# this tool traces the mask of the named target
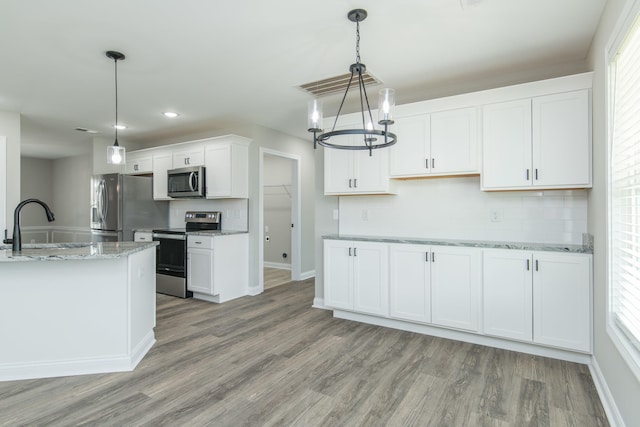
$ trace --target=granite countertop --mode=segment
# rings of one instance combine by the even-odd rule
[[[323,236],[323,239],[330,240],[345,240],[369,242],[395,243],[412,244],[438,245],[445,246],[472,247],[494,249],[529,250],[555,252],[593,254],[593,248],[588,246],[582,245],[551,244],[545,243],[509,242],[481,241],[473,241],[438,239],[395,237],[372,236],[352,235],[340,235],[336,234]]]
[[[79,260],[98,259],[110,259],[126,257],[132,254],[158,245],[158,242],[103,242],[101,243],[77,243],[23,244],[21,252],[13,253],[11,249],[11,245],[0,245],[0,262],[41,261]]]

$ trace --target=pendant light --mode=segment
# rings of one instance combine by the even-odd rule
[[[117,60],[125,60],[125,55],[116,51],[107,51],[106,56],[114,61],[115,71],[115,122],[114,126],[115,130],[115,143],[107,148],[107,164],[125,164],[125,147],[119,146],[118,137],[118,130],[119,126],[118,119],[118,90],[117,67]]]
[[[322,124],[323,113],[321,100],[315,99],[308,103],[308,131],[313,133],[314,143],[314,149],[319,145],[329,148],[349,150],[369,150],[370,156],[373,149],[389,147],[395,144],[397,140],[396,135],[388,130],[388,126],[394,124],[393,113],[395,105],[395,89],[386,88],[379,91],[378,124],[383,126],[383,130],[374,128],[374,123],[362,74],[366,72],[366,66],[360,62],[360,54],[359,49],[360,35],[359,24],[368,16],[365,9],[354,9],[349,12],[347,16],[349,20],[356,23],[356,62],[349,67],[351,75],[331,130],[323,133]],[[359,90],[362,127],[355,129],[335,129],[346,98],[355,76]],[[340,136],[352,136],[354,135],[362,135],[361,143],[351,144],[335,143],[329,139]],[[377,136],[383,137],[379,142]]]

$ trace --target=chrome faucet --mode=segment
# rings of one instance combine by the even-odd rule
[[[55,218],[53,213],[47,204],[38,199],[32,199],[26,199],[19,203],[14,212],[14,223],[12,245],[12,251],[17,252],[21,251],[22,247],[21,241],[20,220],[20,212],[22,208],[27,204],[32,203],[37,203],[41,205],[45,210],[48,222],[52,222]]]

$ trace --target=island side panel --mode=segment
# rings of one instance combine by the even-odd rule
[[[128,267],[130,294],[131,295],[129,311],[130,325],[130,335],[129,350],[132,360],[131,370],[134,368],[155,342],[154,330],[156,318],[156,287],[155,264],[155,247],[132,254],[128,257]]]

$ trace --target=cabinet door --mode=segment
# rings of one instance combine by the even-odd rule
[[[388,245],[380,243],[358,242],[353,242],[352,258],[354,275],[353,279],[354,297],[354,310],[360,312],[371,314],[387,316],[389,311],[388,304]]]
[[[389,264],[390,280],[389,286],[390,292],[390,316],[395,318],[424,323],[431,323],[430,257],[430,247],[422,245],[397,244],[390,247],[389,252],[390,266]]]
[[[394,124],[390,128],[391,132],[395,133],[398,139],[397,143],[389,149],[390,154],[390,176],[417,176],[424,175],[430,172],[430,155],[429,151],[430,125],[429,114],[415,116],[397,118]]]
[[[484,332],[490,335],[527,341],[532,341],[533,320],[532,305],[532,256],[530,252],[524,252],[509,250],[484,250],[483,258]]]
[[[137,242],[150,242],[153,240],[152,237],[152,233],[150,232],[144,232],[136,231],[134,234],[134,241]]]
[[[342,194],[354,192],[353,183],[354,176],[353,165],[353,151],[327,148],[321,147],[324,151],[324,182],[325,194]],[[353,140],[353,136],[338,137],[344,139],[344,145],[352,144]]]
[[[177,151],[173,153],[173,168],[177,168],[193,166],[200,166],[204,165],[205,161],[204,154],[204,146],[195,147],[188,149]]]
[[[591,185],[591,167],[589,96],[588,90],[575,91],[533,98],[533,170],[534,186],[555,187],[582,187]]]
[[[591,352],[591,264],[589,255],[573,254],[559,254],[536,252],[534,256],[533,291],[533,299],[534,323],[533,334],[534,342],[564,348],[587,352]]]
[[[388,149],[379,149],[371,151],[371,156],[368,150],[358,150],[353,152],[354,166],[353,168],[354,172],[353,192],[358,193],[383,192],[388,191],[389,185],[389,164]]]
[[[164,153],[162,154],[157,154],[153,156],[153,196],[154,200],[170,200],[167,193],[167,172],[172,166],[172,155],[169,153]]]
[[[439,174],[471,173],[479,171],[477,159],[478,155],[477,134],[477,111],[475,107],[432,113],[430,126],[431,134],[430,140],[431,162],[431,174]]]
[[[228,144],[214,144],[207,147],[205,152],[206,178],[206,197],[231,197],[231,146]]]
[[[207,249],[189,248],[187,252],[187,289],[191,291],[210,295],[214,295],[213,280],[213,251]]]
[[[325,303],[328,307],[351,310],[353,309],[353,283],[352,242],[324,240],[324,283]]]
[[[152,173],[152,156],[147,156],[129,155],[125,166],[125,174],[133,174]]]
[[[432,322],[439,325],[471,331],[478,331],[479,321],[481,270],[481,250],[455,247],[433,246],[432,251],[431,276],[432,298]]]
[[[520,100],[487,105],[483,107],[483,132],[482,151],[483,155],[481,176],[483,189],[518,188],[527,188],[531,186],[532,173],[531,168],[532,161],[531,134],[531,99]]]

